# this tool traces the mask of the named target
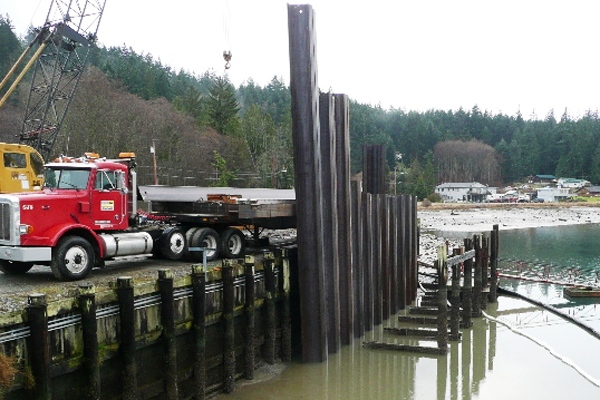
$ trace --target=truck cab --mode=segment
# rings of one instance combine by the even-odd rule
[[[0,195],[0,270],[13,274],[26,272],[35,264],[49,264],[55,276],[63,280],[83,279],[95,265],[100,265],[101,260],[119,255],[146,254],[152,251],[153,237],[145,232],[129,232],[130,219],[136,207],[134,195],[135,171],[130,170],[135,161],[133,157],[125,157],[115,160],[108,160],[90,156],[77,159],[62,158],[45,166],[45,184],[40,192]]]
[[[40,154],[34,149],[28,145],[0,143],[0,193],[10,193],[36,191],[40,191],[44,182],[43,177],[43,160]]]

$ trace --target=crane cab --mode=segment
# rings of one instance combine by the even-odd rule
[[[0,193],[10,193],[34,191],[41,190],[44,181],[43,174],[43,167],[44,163],[40,154],[33,148],[28,145],[0,143]]]

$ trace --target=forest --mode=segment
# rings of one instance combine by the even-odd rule
[[[134,151],[138,155],[139,175],[142,183],[152,183],[152,163],[150,147],[155,144],[160,184],[191,185],[293,187],[293,172],[290,89],[282,78],[275,77],[263,87],[249,78],[236,88],[226,77],[209,70],[199,74],[183,70],[175,71],[150,54],[139,54],[133,48],[124,47],[94,48],[64,123],[53,153],[78,155],[91,150],[111,158],[121,151]],[[391,191],[413,194],[425,199],[439,183],[474,181],[495,186],[523,182],[528,176],[540,174],[586,179],[600,184],[600,119],[597,111],[589,111],[581,118],[572,118],[565,109],[558,118],[551,112],[544,116],[531,115],[524,117],[517,109],[514,115],[493,114],[475,105],[468,109],[415,111],[402,109],[387,109],[352,99],[352,93],[347,93],[350,98],[350,125],[352,174],[358,174],[362,168],[362,145],[385,144]],[[14,142],[20,128],[29,86],[27,82],[22,82],[8,104],[0,110],[0,141]],[[0,16],[0,76],[4,76],[26,45],[28,38],[19,38],[14,33],[7,18]]]

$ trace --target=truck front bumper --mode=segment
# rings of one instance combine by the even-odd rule
[[[12,246],[0,246],[0,259],[3,260],[25,262],[44,262],[51,261],[52,253],[52,247],[34,247]]]

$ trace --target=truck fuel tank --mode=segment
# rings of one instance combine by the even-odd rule
[[[152,253],[153,245],[153,238],[148,232],[134,232],[132,233],[126,233],[104,234],[99,235],[103,242],[104,250],[104,258],[109,258],[121,256],[135,255],[148,254]]]

